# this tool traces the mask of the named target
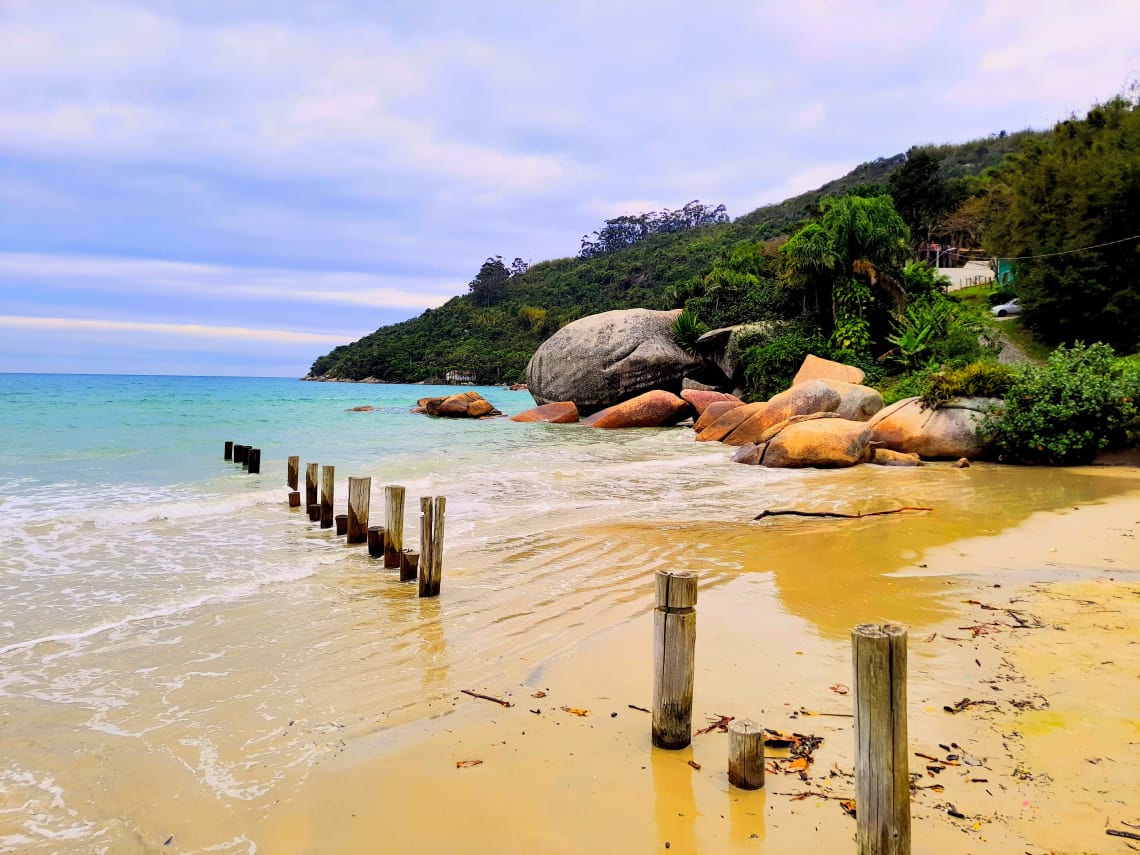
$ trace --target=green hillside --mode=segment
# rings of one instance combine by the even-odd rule
[[[386,382],[417,382],[441,377],[450,370],[472,371],[483,384],[522,381],[528,360],[542,341],[565,323],[600,311],[639,307],[663,309],[684,305],[712,327],[771,317],[797,317],[804,307],[776,286],[776,239],[818,214],[822,199],[847,195],[869,196],[889,190],[890,177],[921,152],[937,160],[937,177],[962,182],[982,173],[1041,133],[1026,131],[957,145],[921,146],[901,154],[867,163],[820,188],[774,205],[764,206],[733,221],[657,233],[644,230],[644,216],[611,219],[596,235],[641,223],[644,236],[619,249],[586,257],[566,258],[511,268],[491,257],[472,281],[471,292],[408,321],[385,327],[314,360],[309,376],[352,381],[371,378]]]

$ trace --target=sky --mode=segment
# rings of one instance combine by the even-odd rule
[[[1043,128],[1125,90],[1140,74],[1140,4],[1137,0],[860,2],[856,0],[653,2],[270,0],[109,2],[0,0],[0,371],[278,376],[303,376],[318,355],[464,293],[483,260],[492,255],[535,261],[575,255],[582,237],[617,215],[680,207],[691,200],[725,205],[733,218],[823,184],[861,163],[924,143],[956,142],[1027,127]]]

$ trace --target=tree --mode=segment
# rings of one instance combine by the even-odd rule
[[[888,195],[869,198],[850,196],[824,200],[820,222],[808,224],[780,248],[783,264],[781,278],[785,285],[803,291],[805,304],[816,308],[824,325],[830,328],[832,344],[837,350],[853,355],[865,354],[871,344],[872,316],[878,307],[885,316],[887,306],[899,309],[905,304],[906,294],[902,281],[902,269],[910,259],[909,230],[895,209]]]
[[[469,284],[469,293],[474,304],[480,307],[487,307],[492,306],[501,301],[505,294],[505,287],[512,274],[504,264],[501,256],[490,257],[484,262],[476,276]]]
[[[1023,320],[1048,343],[1103,341],[1129,353],[1140,346],[1140,240],[1134,237],[1140,234],[1140,103],[1118,97],[1105,104],[1094,106],[1083,120],[1072,118],[1058,124],[1047,138],[1030,141],[994,179],[983,230],[983,244],[992,254],[1013,260],[1015,288],[1024,311]]]
[[[933,228],[956,208],[963,196],[961,182],[940,178],[940,160],[928,150],[912,150],[905,163],[888,178],[888,187],[896,209],[916,239],[921,235],[926,242],[930,241]]]

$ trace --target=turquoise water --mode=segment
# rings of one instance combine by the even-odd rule
[[[308,383],[282,379],[110,376],[0,375],[0,852],[257,852],[255,828],[307,782],[310,769],[372,734],[407,739],[405,724],[448,713],[461,688],[511,685],[592,634],[648,610],[654,570],[681,567],[700,571],[703,590],[748,573],[772,579],[811,632],[829,632],[828,608],[879,614],[870,583],[836,606],[788,579],[828,573],[827,561],[858,557],[869,581],[918,559],[922,546],[1013,523],[1034,511],[1093,501],[1125,488],[1087,475],[995,467],[903,469],[866,466],[840,471],[781,471],[734,465],[724,445],[696,442],[687,428],[607,431],[568,425],[436,419],[408,412],[418,398],[452,390],[439,387]],[[348,476],[371,476],[373,521],[382,521],[383,484],[406,486],[405,543],[418,547],[418,497],[447,497],[442,596],[425,600],[366,555],[287,507],[286,460],[336,466],[336,513],[344,512]],[[846,526],[749,522],[761,509],[779,507],[854,510],[930,503],[939,513],[926,522],[898,517]],[[252,475],[222,458],[225,440],[262,449],[261,474]],[[527,393],[488,388],[477,390],[508,415],[533,406]],[[742,556],[756,553],[783,566],[745,566]]]

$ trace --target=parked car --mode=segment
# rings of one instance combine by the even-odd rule
[[[1016,298],[1007,302],[992,307],[990,311],[995,316],[1000,318],[1010,315],[1015,315],[1020,314],[1021,308]]]

